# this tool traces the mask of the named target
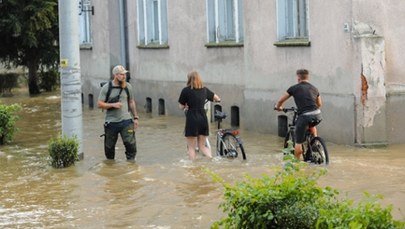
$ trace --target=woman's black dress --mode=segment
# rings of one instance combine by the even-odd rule
[[[188,105],[188,110],[186,114],[185,136],[189,137],[201,135],[208,136],[209,134],[209,130],[208,121],[204,107],[206,100],[213,101],[214,93],[205,87],[201,89],[191,89],[191,87],[185,87],[181,92],[178,102],[183,105]]]

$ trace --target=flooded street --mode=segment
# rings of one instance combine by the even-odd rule
[[[137,134],[138,153],[135,163],[126,162],[123,145],[119,137],[115,161],[106,161],[103,150],[102,127],[104,115],[100,110],[83,107],[83,142],[84,160],[77,162],[75,166],[64,169],[54,169],[49,166],[47,148],[49,139],[56,136],[61,132],[60,109],[60,98],[58,93],[45,93],[38,97],[29,98],[26,91],[22,91],[10,98],[0,98],[2,104],[20,103],[23,107],[21,118],[17,124],[19,131],[11,144],[0,146],[0,187],[0,228],[205,228],[209,228],[212,223],[225,214],[217,206],[222,202],[223,188],[203,170],[208,169],[220,175],[228,182],[242,180],[245,173],[256,177],[266,174],[270,175],[274,173],[273,167],[282,164],[281,143],[282,139],[274,135],[266,135],[242,130],[241,134],[248,159],[245,163],[216,158],[210,161],[199,155],[197,161],[192,163],[187,160],[185,140],[183,136],[184,118],[142,114],[142,108],[138,107],[141,117]],[[383,204],[394,204],[393,213],[396,219],[405,219],[405,145],[394,145],[386,148],[370,149],[338,145],[328,143],[331,164],[327,168],[328,174],[320,179],[320,185],[327,185],[340,190],[351,198],[360,199],[364,191],[385,196]],[[215,125],[212,125],[211,143],[214,142]]]

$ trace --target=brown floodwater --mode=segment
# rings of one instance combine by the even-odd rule
[[[37,97],[29,97],[26,91],[20,90],[11,98],[0,98],[0,103],[20,103],[23,107],[17,126],[19,130],[13,142],[0,147],[0,228],[157,228],[161,229],[178,228],[206,228],[225,215],[218,206],[223,200],[223,187],[214,181],[204,170],[208,169],[218,174],[229,182],[242,180],[245,174],[258,177],[264,174],[270,175],[274,173],[274,166],[282,165],[281,140],[278,136],[242,130],[241,134],[247,154],[248,160],[244,163],[217,158],[210,161],[199,155],[195,162],[188,161],[185,141],[183,137],[184,117],[162,116],[142,114],[137,135],[138,154],[135,163],[126,162],[123,146],[119,138],[115,161],[106,161],[103,152],[103,139],[99,137],[102,133],[103,114],[100,110],[83,107],[83,144],[84,158],[73,166],[65,169],[55,169],[50,166],[47,148],[50,139],[59,135],[61,130],[60,97],[58,93],[44,93]],[[327,167],[328,173],[320,179],[319,183],[339,189],[344,194],[356,200],[360,199],[365,191],[384,196],[383,205],[394,204],[393,214],[396,219],[405,220],[405,145],[394,145],[383,148],[371,149],[332,144],[328,142],[331,164]],[[213,133],[210,142],[214,142]]]

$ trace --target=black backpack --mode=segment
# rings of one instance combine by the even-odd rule
[[[111,94],[111,90],[114,88],[118,88],[117,87],[113,87],[112,82],[113,81],[109,81],[108,86],[108,90],[106,96],[105,102],[108,102],[110,94]],[[130,108],[129,99],[130,99],[129,95],[129,91],[128,87],[126,87],[124,88],[127,94],[127,98],[128,110],[130,113]],[[120,97],[123,88],[120,87],[120,90],[119,95]]]
[[[107,102],[109,99],[110,93],[111,95],[111,91],[113,88],[117,88],[118,87],[113,87],[112,85],[112,81],[109,81],[108,84],[108,90],[106,96],[105,102]],[[124,88],[127,94],[127,95],[128,105],[129,103],[129,91],[127,87]],[[120,95],[122,91],[122,87],[119,94]]]

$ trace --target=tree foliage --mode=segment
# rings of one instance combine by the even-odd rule
[[[31,95],[40,93],[37,81],[37,72],[40,67],[55,67],[57,63],[59,54],[58,39],[58,13],[57,0],[3,0],[0,4],[0,61],[7,67],[13,67],[24,66],[28,68],[28,82],[29,92]]]

